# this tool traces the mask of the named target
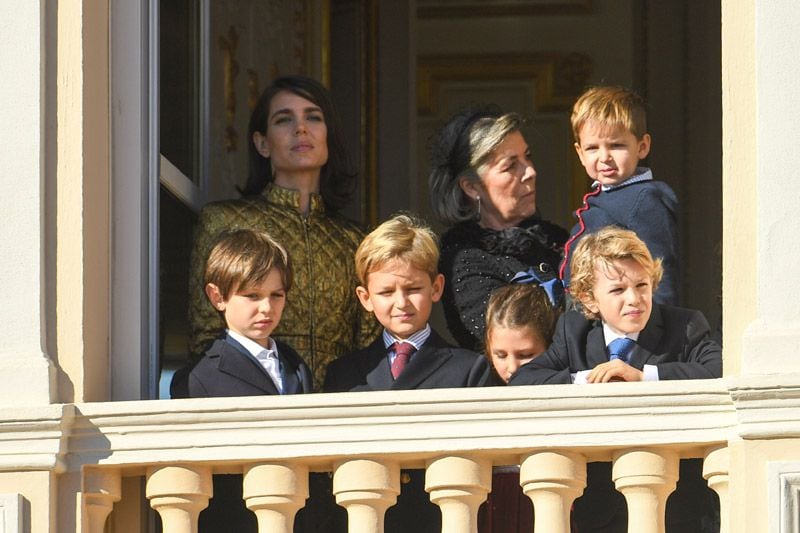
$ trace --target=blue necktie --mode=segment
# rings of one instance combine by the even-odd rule
[[[623,361],[627,363],[628,361],[628,355],[636,343],[631,339],[623,337],[624,338],[618,338],[612,341],[608,346],[609,360],[621,359]]]

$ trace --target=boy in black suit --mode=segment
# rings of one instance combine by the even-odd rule
[[[348,391],[425,389],[482,385],[490,373],[487,361],[476,353],[449,345],[427,324],[433,304],[440,300],[444,286],[444,276],[438,272],[439,250],[432,230],[408,215],[397,215],[379,226],[363,240],[356,252],[355,262],[360,284],[356,290],[360,302],[384,327],[383,335],[366,348],[343,356],[329,365],[324,386],[325,392]]]
[[[227,327],[225,335],[214,342],[188,376],[189,398],[310,393],[312,388],[309,369],[292,348],[271,338],[270,334],[279,323],[292,281],[292,271],[287,251],[267,234],[246,230],[237,230],[224,235],[210,252],[205,271],[205,289],[208,299],[224,318]]]
[[[216,340],[190,372],[188,379],[188,395],[193,398],[310,393],[312,388],[311,371],[292,348],[271,338],[270,334],[279,323],[292,281],[292,271],[289,257],[284,248],[265,233],[248,230],[236,230],[223,235],[210,252],[205,271],[205,294],[223,317],[227,326],[225,334]],[[242,475],[214,475],[213,495],[208,508],[201,512],[199,519],[199,532],[235,531],[242,532],[257,532],[256,515],[247,509],[242,498]]]
[[[483,385],[490,375],[488,360],[476,353],[449,345],[429,326],[428,321],[433,304],[439,301],[444,287],[444,276],[438,272],[439,251],[434,233],[422,223],[406,215],[397,215],[379,226],[363,240],[356,252],[355,262],[360,284],[356,290],[361,304],[375,315],[384,328],[383,335],[366,348],[341,357],[328,366],[324,387],[326,392],[343,391],[398,390],[466,387]],[[441,528],[441,515],[424,490],[424,471],[411,470],[396,503],[387,511],[384,530],[388,533],[416,533],[439,532]]]
[[[645,244],[633,232],[613,227],[607,227],[582,239],[575,251],[572,261],[571,291],[583,312],[573,310],[563,314],[556,328],[553,343],[547,351],[519,369],[510,381],[510,385],[565,383],[599,383],[613,381],[653,381],[675,379],[721,378],[722,369],[721,348],[711,337],[708,324],[702,312],[653,303],[652,298],[662,274],[661,261],[653,259]]]
[[[656,381],[660,380],[718,378],[722,372],[721,347],[712,339],[706,318],[698,311],[652,303],[652,296],[662,276],[661,261],[653,259],[645,244],[631,231],[608,227],[582,238],[572,257],[570,288],[582,311],[570,310],[560,318],[550,348],[519,369],[510,380],[509,385],[572,383],[591,384],[615,381]],[[626,502],[610,481],[610,465],[606,463],[590,463],[587,467],[587,486],[583,496],[575,501],[574,520],[579,532],[625,532],[627,528]],[[714,520],[715,497],[701,479],[701,461],[684,459],[681,463],[679,483],[667,506],[666,517],[667,532],[703,532],[704,524]]]

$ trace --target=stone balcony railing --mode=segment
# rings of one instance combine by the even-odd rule
[[[728,443],[733,439],[751,438],[788,431],[797,434],[797,420],[774,414],[783,409],[797,410],[796,394],[788,401],[768,392],[780,389],[779,383],[761,387],[737,387],[734,379],[701,381],[414,391],[56,405],[15,411],[15,421],[6,413],[0,450],[0,467],[4,470],[50,470],[62,474],[59,498],[80,502],[66,530],[102,533],[107,517],[120,497],[122,480],[133,475],[146,478],[145,495],[170,533],[196,532],[197,517],[212,495],[211,476],[215,473],[243,472],[246,505],[257,514],[260,532],[291,531],[292,518],[308,496],[308,472],[332,472],[336,501],[347,509],[350,532],[383,532],[383,512],[396,501],[401,468],[426,468],[426,490],[442,512],[442,532],[476,532],[476,510],[491,489],[491,466],[521,464],[521,487],[535,504],[536,532],[569,532],[569,507],[585,486],[586,462],[613,461],[613,480],[628,502],[630,532],[663,532],[665,500],[676,485],[679,458],[704,458],[704,477],[719,496],[722,531],[727,531]],[[20,439],[27,439],[23,453]]]

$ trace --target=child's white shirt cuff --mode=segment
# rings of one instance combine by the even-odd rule
[[[643,366],[643,381],[659,381],[658,367],[655,365],[646,365]],[[575,373],[571,373],[572,382],[575,384],[588,384],[587,380],[590,370],[583,370]]]

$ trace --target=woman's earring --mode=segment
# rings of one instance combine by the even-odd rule
[[[476,196],[477,206],[477,212],[478,218],[480,218],[481,212],[481,200],[480,196]]]

